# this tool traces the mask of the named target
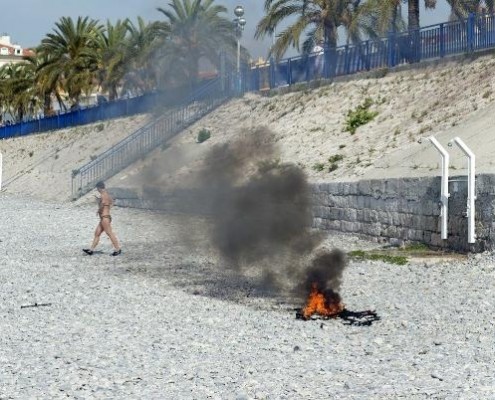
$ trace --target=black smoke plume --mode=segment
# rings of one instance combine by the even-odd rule
[[[212,218],[211,240],[230,266],[240,273],[256,269],[264,285],[274,289],[287,288],[302,296],[307,295],[314,281],[324,290],[338,291],[346,261],[343,253],[337,250],[330,252],[320,249],[314,257],[315,251],[322,241],[322,236],[311,230],[312,218],[311,190],[303,170],[295,164],[282,163],[278,161],[273,135],[268,129],[260,128],[247,132],[237,141],[213,148],[206,158],[200,179],[201,185],[199,198],[207,204],[208,213]]]
[[[167,204],[169,209],[190,215],[199,214],[206,215],[211,223],[207,234],[211,242],[224,259],[226,265],[240,275],[258,278],[262,287],[279,293],[288,291],[300,297],[306,297],[315,281],[323,292],[328,289],[338,292],[346,262],[343,252],[336,250],[330,252],[322,247],[322,235],[312,230],[312,212],[311,189],[303,170],[298,165],[279,162],[273,133],[264,127],[245,131],[236,140],[212,147],[202,162],[195,164],[194,178],[189,177],[185,188],[172,190],[168,188],[159,190],[157,174],[143,174],[143,182],[147,182],[150,187],[143,186],[143,193]],[[195,232],[188,231],[186,221],[183,243],[188,242],[193,251],[199,250],[193,239]],[[155,163],[153,170],[174,175],[179,170],[163,163],[161,168]],[[179,158],[192,160],[183,154]]]

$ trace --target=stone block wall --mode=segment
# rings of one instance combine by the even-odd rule
[[[406,178],[397,179],[367,180],[351,182],[322,183],[313,185],[314,217],[314,227],[323,230],[334,230],[365,235],[380,240],[392,242],[399,241],[421,242],[436,247],[464,251],[476,252],[494,249],[495,231],[494,213],[495,209],[495,175],[484,174],[476,176],[476,231],[477,239],[475,244],[467,244],[467,220],[466,216],[467,188],[466,176],[451,177],[449,185],[450,198],[449,203],[448,240],[442,240],[440,233],[440,177]]]

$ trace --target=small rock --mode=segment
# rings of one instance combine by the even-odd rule
[[[432,378],[437,379],[441,381],[442,381],[445,379],[438,374],[439,373],[433,372],[431,375]]]
[[[300,350],[300,347],[296,345],[295,347],[294,345],[293,351],[295,352]]]

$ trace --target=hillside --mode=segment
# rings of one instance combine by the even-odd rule
[[[144,161],[132,166],[111,181],[114,186],[140,187],[144,184],[165,189],[170,186],[183,185],[194,172],[201,169],[203,158],[212,146],[225,143],[257,127],[265,126],[273,131],[281,162],[299,163],[313,182],[404,176],[439,175],[439,156],[428,142],[418,143],[420,137],[435,135],[445,147],[452,137],[461,136],[477,155],[477,171],[492,171],[494,166],[489,156],[495,149],[495,139],[491,133],[492,116],[495,111],[495,77],[492,72],[495,66],[495,57],[485,56],[475,60],[455,61],[420,69],[389,73],[380,78],[358,79],[303,91],[269,97],[251,94],[232,101],[206,117],[177,137],[168,147],[157,150]],[[374,120],[358,128],[355,134],[345,131],[347,113],[363,104],[368,97],[373,102],[370,111],[379,113]],[[458,149],[451,149],[452,174],[462,174],[467,162]],[[197,133],[204,128],[211,131],[211,139],[201,144],[196,143]]]
[[[3,180],[4,190],[9,193],[19,193],[52,200],[65,201],[70,199],[72,170],[86,163],[142,126],[148,119],[147,114],[133,117],[124,118],[41,134],[15,138],[0,140],[0,151],[3,155]]]
[[[495,77],[492,72],[495,66],[495,57],[484,56],[473,60],[453,61],[418,69],[384,73],[378,78],[363,78],[334,83],[316,89],[276,95],[270,97],[252,94],[230,101],[180,134],[169,143],[119,174],[110,181],[110,186],[140,189],[145,185],[161,189],[187,185],[188,179],[201,168],[205,156],[214,145],[226,143],[258,127],[268,127],[273,133],[280,161],[298,163],[313,182],[354,180],[370,178],[431,175],[439,174],[439,156],[428,142],[418,143],[420,137],[435,135],[444,146],[453,137],[460,136],[477,155],[477,172],[490,172],[495,168],[490,156],[495,149],[495,139],[491,133],[492,115],[495,111]],[[22,176],[6,187],[8,192],[30,194],[49,199],[69,200],[71,172],[141,126],[147,117],[142,116],[33,136],[0,141],[0,150],[4,155],[4,181],[22,172]],[[374,120],[358,128],[353,135],[345,129],[348,112],[363,104],[367,100],[373,102],[369,111],[378,113]],[[452,174],[463,174],[466,160],[457,149],[452,149]],[[196,143],[198,132],[204,128],[211,131],[211,138],[202,144]]]

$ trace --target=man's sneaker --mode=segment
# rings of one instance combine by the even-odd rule
[[[93,255],[94,251],[90,249],[83,249],[83,253],[84,252],[88,255]]]
[[[121,250],[120,248],[118,251],[114,251],[111,255],[112,256],[116,256],[120,255],[122,251]]]

